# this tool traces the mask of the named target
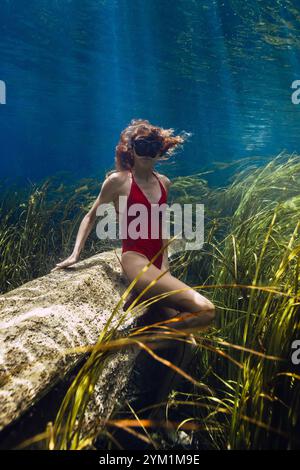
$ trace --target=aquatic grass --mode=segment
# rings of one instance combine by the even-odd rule
[[[158,361],[173,369],[191,382],[193,385],[203,387],[203,384],[194,379],[184,371],[158,356],[145,343],[145,337],[147,342],[164,338],[158,334],[139,337],[139,333],[144,332],[145,330],[163,323],[170,323],[178,320],[178,318],[174,318],[138,329],[130,334],[127,338],[120,341],[117,345],[110,339],[112,330],[108,332],[108,327],[113,317],[117,314],[120,303],[119,302],[102,332],[96,345],[87,347],[91,350],[91,355],[78,374],[68,391],[58,413],[54,426],[54,432],[55,448],[62,449],[77,449],[80,441],[80,433],[85,411],[89,400],[94,390],[95,385],[105,364],[105,360],[110,357],[104,355],[104,351],[110,350],[112,348],[126,346],[133,343],[137,344]],[[143,269],[123,294],[122,300],[124,300],[141,275],[151,265],[150,261],[147,266]],[[231,359],[229,355],[221,352],[205,344],[205,347]],[[178,291],[173,291],[155,297],[156,299],[170,295]],[[185,336],[187,330],[175,332],[174,337],[183,333]],[[195,288],[200,287],[204,286],[195,286]],[[148,299],[153,302],[152,298]],[[195,331],[195,328],[190,330]]]
[[[299,433],[300,376],[290,359],[292,341],[299,336],[299,310],[300,300],[299,277],[299,208],[300,157],[296,154],[288,155],[283,153],[260,166],[250,165],[235,174],[230,184],[223,188],[209,188],[200,175],[177,181],[174,189],[177,201],[189,202],[190,194],[195,202],[204,202],[206,214],[206,243],[201,251],[174,255],[172,267],[187,283],[210,297],[217,307],[217,320],[215,328],[195,335],[199,353],[195,376],[194,393],[188,395],[192,400],[182,400],[175,397],[186,396],[175,390],[168,401],[156,405],[176,408],[185,413],[181,423],[199,423],[199,429],[193,429],[194,444],[216,449],[286,449],[299,448]],[[96,427],[94,436],[80,436],[80,413],[83,409],[99,373],[110,351],[133,344],[136,338],[138,346],[148,348],[149,342],[176,335],[167,325],[157,324],[155,334],[151,335],[151,328],[132,331],[131,335],[116,342],[110,338],[115,331],[106,329],[89,364],[82,374],[82,387],[78,393],[73,389],[76,405],[64,410],[60,417],[60,428],[53,427],[51,444],[53,448],[84,448],[93,443],[93,437],[101,433],[113,441],[113,435],[103,422]],[[130,306],[127,313],[136,313],[163,297],[155,297]],[[150,439],[145,432],[148,425],[138,418],[140,410],[132,410],[135,415],[131,425],[140,428],[143,438]],[[178,340],[187,340],[186,335],[178,333]],[[122,314],[118,327],[127,316]],[[118,304],[118,309],[125,297]]]
[[[299,383],[293,379],[294,367],[290,359],[292,341],[299,332],[299,219],[300,200],[298,192],[300,177],[300,156],[281,154],[262,167],[248,169],[237,175],[230,186],[224,189],[223,194],[230,213],[230,229],[224,232],[224,226],[228,224],[228,218],[224,209],[222,218],[218,218],[218,224],[210,224],[214,232],[202,253],[189,261],[193,266],[192,272],[196,277],[197,267],[205,257],[207,266],[212,266],[209,275],[220,287],[215,289],[213,297],[215,304],[223,308],[217,322],[219,338],[225,339],[229,343],[239,345],[266,355],[284,359],[271,361],[257,355],[246,356],[245,350],[235,354],[236,359],[244,365],[242,369],[224,358],[216,360],[215,352],[206,352],[201,360],[204,371],[210,363],[211,377],[207,376],[209,386],[218,385],[217,397],[227,396],[225,383],[235,383],[230,423],[225,423],[226,429],[223,447],[235,449],[248,448],[294,448],[299,434],[299,419],[297,415],[300,393]],[[288,295],[276,294],[257,289],[223,289],[222,286],[231,283],[258,286],[270,286]],[[215,377],[223,377],[223,389]],[[219,202],[215,199],[214,209]],[[290,375],[281,377],[282,372]],[[249,416],[244,421],[241,416]]]
[[[30,280],[48,273],[60,259],[67,257],[72,252],[78,228],[81,220],[93,202],[100,187],[99,182],[95,179],[75,181],[73,184],[65,185],[54,177],[37,184],[31,184],[24,189],[16,185],[6,189],[0,186],[0,292],[4,293]],[[93,233],[85,245],[82,256],[90,256],[107,249],[107,242],[98,239]]]
[[[91,347],[91,354],[75,378],[68,390],[57,414],[54,425],[54,434],[55,448],[63,450],[69,449],[74,450],[78,448],[84,416],[88,403],[94,391],[95,386],[105,365],[105,359],[109,359],[109,355],[104,354],[111,348],[112,336],[116,333],[118,328],[124,323],[126,316],[130,313],[140,297],[146,293],[153,284],[169,270],[164,271],[145,288],[141,292],[124,313],[120,317],[118,323],[112,328],[110,328],[113,320],[119,314],[119,309],[139,279],[153,263],[155,259],[159,256],[160,251],[145,266],[127,288],[120,298],[99,336],[97,343]],[[129,341],[133,339],[134,343],[138,345],[156,359],[171,368],[196,384],[195,380],[175,365],[155,354],[143,341],[139,341],[137,336],[130,334],[127,343],[124,339],[119,345],[128,345]],[[164,336],[160,337],[156,334],[151,336],[150,340],[166,339]],[[175,319],[169,319],[163,323],[171,323]],[[167,293],[170,295],[178,290]],[[172,242],[172,238],[168,243],[168,245]],[[160,294],[163,297],[167,294]],[[145,336],[141,337],[145,341]]]
[[[124,317],[128,315],[129,309],[122,315],[117,325],[109,331],[109,328],[113,320],[117,315],[120,307],[138,280],[149,267],[151,264],[151,260],[129,285],[114,308],[100,335],[96,344],[92,349],[91,354],[87,361],[79,372],[68,390],[59,410],[54,424],[55,440],[55,448],[60,449],[76,449],[78,445],[85,411],[90,398],[94,391],[95,385],[104,367],[104,353],[100,350],[99,345],[108,341],[122,323],[124,323]]]

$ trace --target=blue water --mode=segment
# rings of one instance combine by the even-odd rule
[[[121,131],[134,118],[144,118],[156,125],[192,133],[192,137],[170,162],[159,169],[170,176],[195,173],[216,161],[230,162],[241,158],[276,155],[283,150],[290,152],[299,151],[300,106],[292,103],[292,82],[300,78],[299,58],[300,40],[300,0],[254,0],[249,2],[234,0],[33,0],[2,0],[0,6],[0,79],[6,83],[6,104],[0,106],[0,132],[1,152],[0,177],[21,177],[32,181],[63,171],[71,172],[76,176],[96,176],[113,167],[114,151]]]

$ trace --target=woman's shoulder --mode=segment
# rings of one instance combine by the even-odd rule
[[[171,181],[167,176],[160,173],[156,171],[156,175],[160,178],[162,182],[165,186],[167,189],[171,186],[172,182]]]
[[[113,183],[122,183],[127,180],[129,172],[129,170],[114,170],[106,174],[106,179],[112,182]]]

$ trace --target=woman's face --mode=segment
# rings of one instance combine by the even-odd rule
[[[149,157],[137,155],[134,149],[133,150],[134,164],[138,163],[138,165],[141,165],[147,167],[155,165],[155,163],[159,160],[160,156],[160,152],[159,151],[155,157]]]
[[[141,156],[137,155],[134,148],[133,149],[134,161],[135,165],[137,161],[139,164],[147,167],[153,165],[159,160],[160,156],[160,152],[159,151],[155,157]]]

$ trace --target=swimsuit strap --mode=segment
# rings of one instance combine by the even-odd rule
[[[167,191],[164,185],[161,181],[161,179],[156,175],[157,174],[153,172],[154,175],[157,179],[159,183],[161,190],[161,194],[160,201],[163,197],[164,198],[166,202],[167,198]]]
[[[166,190],[164,186],[161,182],[160,178],[158,177],[154,171],[152,171],[153,175],[155,176],[158,181],[161,188],[161,198],[163,195],[164,192],[166,195]],[[138,184],[137,184],[132,171],[132,168],[131,167],[129,168],[132,176],[132,180],[133,180],[140,190],[141,190]]]
[[[160,179],[156,173],[152,171],[152,172],[157,179],[159,183],[161,188],[165,191],[164,185],[162,184]]]

